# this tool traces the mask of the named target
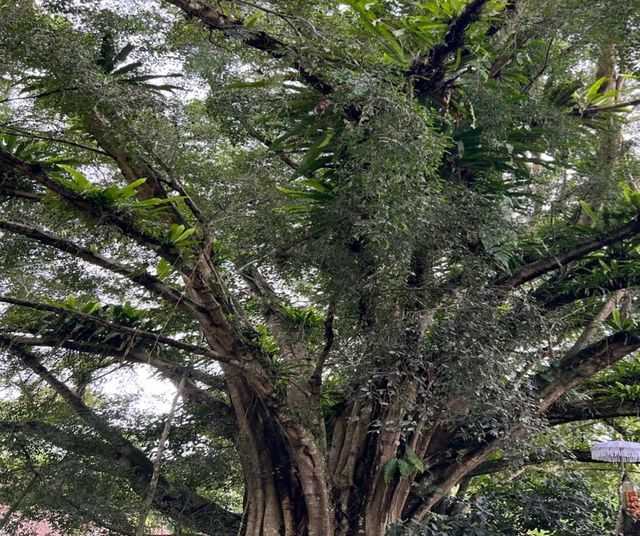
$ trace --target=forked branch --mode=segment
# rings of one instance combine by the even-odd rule
[[[105,320],[97,316],[50,304],[9,297],[0,295],[0,302],[8,304],[57,314],[63,317],[75,318],[94,326],[105,328],[112,332],[131,336],[133,340],[140,340],[149,342],[153,344],[160,344],[188,352],[192,354],[206,356],[223,363],[241,367],[242,365],[232,360],[228,357],[217,353],[209,349],[183,342],[160,334],[126,326]],[[4,337],[0,336],[0,344]]]
[[[0,218],[0,229],[24,236],[30,239],[54,248],[119,275],[123,276],[171,303],[185,309],[190,312],[195,311],[204,312],[204,309],[179,290],[165,283],[160,279],[144,271],[132,268],[105,257],[91,250],[64,239],[59,238],[49,233],[32,226]]]
[[[158,237],[146,231],[135,221],[123,212],[114,208],[106,208],[88,197],[76,192],[59,181],[54,179],[44,172],[40,166],[23,161],[0,147],[0,161],[14,168],[28,178],[40,184],[46,188],[59,195],[62,199],[87,216],[97,219],[101,222],[119,229],[122,234],[144,247],[150,249],[167,260],[178,269],[188,274],[192,271],[183,258],[182,254],[177,248]]]
[[[632,237],[640,233],[640,222],[637,217],[629,222],[597,237],[592,238],[566,249],[553,255],[533,262],[523,266],[510,275],[493,281],[493,286],[505,290],[510,290],[535,279],[547,273],[563,267],[570,262],[578,260],[590,253]]]

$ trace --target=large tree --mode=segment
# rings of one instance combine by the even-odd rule
[[[0,1],[0,130],[0,278],[2,375],[8,388],[0,424],[4,478],[0,497],[17,511],[32,502],[63,521],[91,522],[113,533],[132,534],[145,501],[182,530],[212,535],[382,535],[394,523],[412,530],[461,482],[497,463],[500,452],[530,444],[543,425],[635,414],[635,396],[614,394],[639,375],[628,362],[640,345],[634,293],[640,281],[640,235],[637,146],[633,131],[640,14],[638,1],[467,0],[306,2],[164,0],[139,2]],[[180,387],[183,404],[161,466],[153,452],[160,425],[99,388],[105,373],[129,374],[145,365]],[[241,514],[225,501],[224,486],[244,489]]]

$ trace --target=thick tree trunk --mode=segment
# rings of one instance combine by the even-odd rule
[[[478,453],[461,462],[454,460],[438,467],[432,484],[431,478],[426,484],[432,489],[429,495],[418,497],[412,495],[415,474],[407,478],[394,478],[388,482],[383,479],[382,470],[356,474],[353,486],[333,487],[333,517],[331,517],[328,532],[324,521],[329,513],[321,504],[308,501],[300,492],[301,487],[295,478],[288,479],[271,478],[262,471],[253,477],[249,475],[246,481],[247,486],[244,529],[243,534],[250,535],[264,534],[305,536],[325,534],[333,536],[384,536],[391,525],[403,519],[417,523],[426,517],[450,492],[452,488],[486,458],[488,454]],[[346,447],[347,452],[362,449],[363,459],[370,459],[373,455],[366,451],[373,450],[369,440],[363,445]],[[329,479],[331,475],[316,473],[318,479]],[[357,463],[363,470],[365,463]],[[266,466],[274,461],[268,459]]]
[[[443,454],[450,446],[450,431],[423,424],[405,439],[399,424],[405,416],[405,403],[414,396],[408,392],[401,403],[384,406],[362,397],[349,404],[335,422],[331,436],[331,449],[326,458],[326,465],[317,441],[291,434],[256,397],[252,397],[246,385],[237,377],[230,382],[229,390],[239,423],[238,445],[244,469],[246,490],[242,533],[248,536],[268,535],[301,536],[383,536],[391,525],[404,518],[423,519],[461,478],[475,468],[488,455],[484,451],[462,458],[455,454]],[[434,459],[434,466],[422,475],[422,488],[432,490],[422,496],[415,496],[414,480],[421,475],[415,470],[405,477],[398,474],[385,478],[384,467],[409,446],[419,458],[428,457]],[[323,496],[331,488],[331,502]]]
[[[229,391],[239,425],[237,443],[245,477],[245,494],[242,533],[246,536],[320,536],[333,533],[333,520],[332,509],[328,499],[326,467],[316,445],[306,437],[296,436],[292,441],[291,434],[286,431],[274,416],[271,409],[266,407],[256,396],[252,395],[244,382],[238,376],[229,381]]]
[[[248,536],[273,536],[294,534],[296,513],[292,501],[298,494],[291,479],[292,469],[286,449],[278,430],[273,428],[260,401],[250,395],[240,380],[232,381],[229,386],[229,391],[236,414],[239,432],[237,442],[245,479],[245,500],[243,518],[243,535]]]

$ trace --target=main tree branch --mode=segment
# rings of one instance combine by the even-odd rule
[[[96,253],[89,249],[78,245],[68,240],[62,239],[32,226],[0,218],[0,229],[18,234],[61,251],[122,276],[139,285],[171,303],[185,309],[189,312],[197,311],[205,312],[203,308],[179,290],[166,284],[160,279],[143,270],[137,270]]]
[[[84,214],[119,229],[122,234],[144,247],[150,249],[167,260],[173,265],[180,268],[183,272],[188,274],[192,272],[192,268],[188,266],[179,250],[174,246],[141,228],[139,224],[122,211],[115,208],[106,208],[88,197],[78,193],[48,175],[40,166],[31,164],[20,159],[0,147],[0,161],[14,168],[25,176],[57,194],[64,200]]]
[[[467,29],[480,18],[483,9],[489,0],[472,0],[450,24],[443,41],[431,49],[426,58],[418,59],[410,66],[407,75],[417,78],[416,89],[423,93],[438,88],[444,77],[445,65],[448,58],[464,46],[464,40]]]
[[[74,318],[95,326],[106,328],[112,332],[131,336],[133,340],[140,340],[149,342],[153,344],[161,344],[193,354],[208,357],[214,360],[242,368],[241,364],[237,363],[226,356],[218,354],[209,349],[183,342],[160,334],[126,326],[108,321],[96,316],[58,306],[0,295],[0,302],[8,304],[57,314],[61,316]]]
[[[503,290],[510,290],[535,279],[549,272],[560,268],[573,261],[579,260],[589,253],[596,251],[610,245],[635,236],[640,233],[640,220],[636,217],[631,221],[608,232],[575,245],[553,255],[522,266],[509,276],[500,278],[494,281],[493,285]]]
[[[265,52],[272,57],[280,59],[288,55],[296,56],[297,52],[279,40],[263,31],[258,31],[248,28],[241,19],[230,19],[220,11],[210,7],[197,0],[164,0],[178,7],[189,16],[197,18],[209,29],[222,32],[228,37],[237,39],[249,47]],[[306,83],[324,95],[328,95],[333,91],[333,87],[319,76],[310,72],[300,58],[294,58],[292,64]]]
[[[575,353],[568,354],[558,362],[554,363],[547,369],[533,378],[533,384],[536,388],[536,395],[540,401],[540,412],[544,414],[565,394],[581,382],[591,377],[601,370],[615,363],[640,348],[640,330],[618,332],[605,338]]]
[[[580,421],[591,420],[601,420],[622,417],[636,417],[640,416],[640,399],[634,398],[623,399],[604,395],[594,395],[588,399],[568,402],[559,401],[548,409],[545,415],[551,425],[557,425]]]

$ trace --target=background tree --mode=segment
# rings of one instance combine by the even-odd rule
[[[640,346],[635,294],[640,275],[636,140],[633,121],[637,99],[638,2],[431,0],[423,2],[210,2],[171,0],[144,4],[21,0],[0,3],[1,101],[0,187],[2,372],[8,395],[2,404],[3,501],[24,512],[42,511],[67,528],[90,522],[113,533],[132,534],[154,471],[153,452],[164,423],[99,388],[105,375],[146,366],[177,385],[183,377],[182,408],[169,439],[151,507],[183,533],[269,535],[379,535],[393,525],[410,532],[444,503],[454,488],[516,450],[534,446],[545,424],[568,426],[575,421],[620,418],[636,414],[635,352]]]

